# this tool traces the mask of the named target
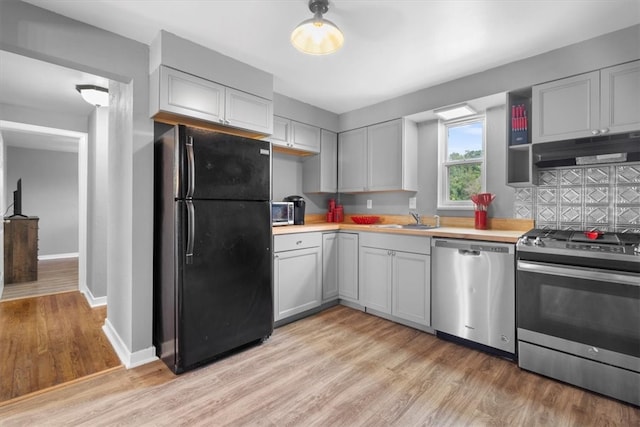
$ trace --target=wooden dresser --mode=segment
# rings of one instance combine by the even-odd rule
[[[38,217],[8,217],[4,219],[4,264],[5,284],[35,281],[37,280],[38,262],[37,256],[38,252]]]

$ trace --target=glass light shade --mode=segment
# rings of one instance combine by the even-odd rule
[[[437,116],[444,120],[450,120],[467,116],[477,114],[469,105],[463,104],[454,106],[445,108],[433,111]]]
[[[317,55],[321,55],[333,53],[341,48],[344,42],[344,36],[335,24],[325,19],[315,17],[304,21],[295,28],[291,35],[291,43],[300,51],[308,54]]]
[[[88,103],[95,106],[109,106],[109,94],[107,89],[100,87],[92,85],[77,85],[76,88],[81,95],[84,100]]]

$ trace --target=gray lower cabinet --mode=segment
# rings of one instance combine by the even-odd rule
[[[370,308],[386,314],[391,314],[392,280],[392,271],[393,267],[392,250],[368,247],[360,247],[360,275],[362,287],[361,304],[367,308]]]
[[[358,302],[358,233],[331,232],[333,233],[323,233],[323,273],[322,277],[323,283],[323,303],[340,298],[354,303]]]
[[[324,303],[338,298],[338,281],[339,259],[339,246],[338,248],[339,233],[324,233],[322,243],[323,264],[322,275],[322,299]]]
[[[392,236],[370,233],[360,233],[360,287],[361,291],[360,304],[369,309],[424,326],[430,326],[430,238],[415,236]]]
[[[392,271],[393,275],[392,282],[392,315],[410,321],[426,326],[430,326],[430,272],[431,268],[429,255],[397,251],[394,250]]]
[[[355,303],[359,303],[359,236],[357,233],[350,233],[340,232],[338,235],[338,293],[340,299]]]
[[[322,302],[322,233],[296,233],[292,234],[274,236],[274,320],[278,321],[320,306]]]

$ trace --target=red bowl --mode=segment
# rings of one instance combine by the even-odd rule
[[[377,216],[352,216],[351,218],[354,223],[359,224],[372,224],[376,223],[379,219],[379,217]]]
[[[591,231],[585,231],[584,234],[588,239],[595,240],[603,234],[603,232],[595,230]]]

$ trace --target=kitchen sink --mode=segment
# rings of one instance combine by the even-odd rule
[[[379,224],[381,225],[377,225],[374,227],[381,228],[404,229],[423,230],[427,230],[437,228],[436,226],[421,224]]]
[[[401,225],[401,228],[406,229],[410,229],[425,230],[437,228],[436,226],[421,224],[404,224],[406,225]]]

